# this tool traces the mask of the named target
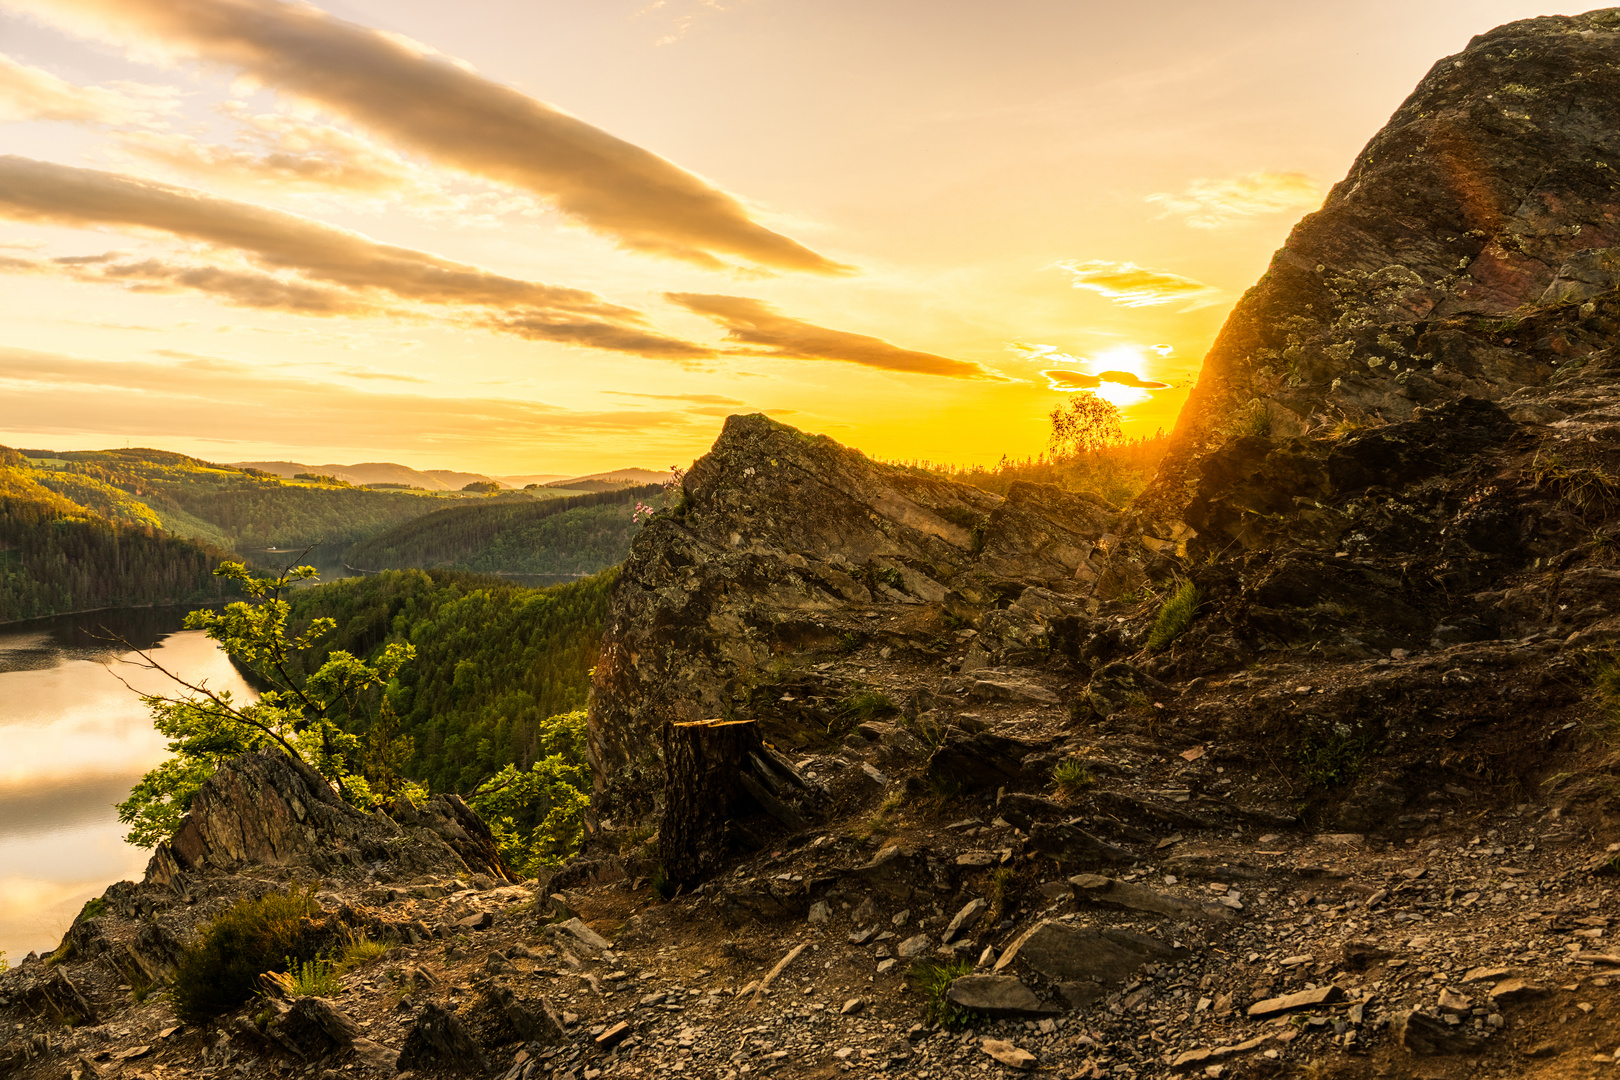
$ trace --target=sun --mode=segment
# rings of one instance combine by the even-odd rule
[[[1092,359],[1092,366],[1095,372],[1112,371],[1125,371],[1139,378],[1144,377],[1147,360],[1140,348],[1129,345],[1119,345],[1100,353]],[[1146,389],[1104,381],[1092,392],[1120,409],[1150,401],[1153,395]]]

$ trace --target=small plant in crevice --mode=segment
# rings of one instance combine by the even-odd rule
[[[288,978],[285,984],[291,997],[328,997],[339,993],[345,988],[341,977],[332,961],[317,958],[300,962],[289,955],[285,960]]]
[[[1592,685],[1600,719],[1598,729],[1611,738],[1620,735],[1620,654],[1610,648],[1589,651],[1582,659],[1582,667]]]
[[[852,724],[857,724],[881,719],[898,713],[902,710],[887,694],[880,690],[870,689],[855,690],[842,699],[836,707],[837,715]]]
[[[970,541],[970,552],[974,557],[982,553],[986,545],[989,528],[989,519],[985,518],[973,525],[969,531]]]
[[[1357,733],[1346,725],[1338,724],[1325,733],[1308,732],[1302,737],[1295,754],[1299,765],[1301,778],[1309,788],[1328,789],[1348,783],[1359,777],[1377,748],[1378,738],[1371,732]]]
[[[617,837],[619,852],[622,857],[636,857],[640,851],[650,844],[657,835],[657,829],[649,824],[638,824],[625,829]]]
[[[1082,759],[1071,757],[1059,762],[1052,770],[1052,787],[1061,795],[1072,797],[1095,783],[1094,777]]]
[[[1150,652],[1159,652],[1166,648],[1190,627],[1198,612],[1202,600],[1201,593],[1196,584],[1189,580],[1184,582],[1161,606],[1148,636],[1147,647]]]
[[[984,927],[994,929],[1001,921],[1006,910],[1009,889],[1014,876],[1010,869],[1004,867],[996,869],[990,876],[988,906],[981,923]]]
[[[1233,438],[1244,436],[1269,437],[1271,433],[1271,415],[1265,403],[1257,399],[1252,399],[1246,406],[1234,413],[1227,426],[1227,435]]]
[[[1620,484],[1615,477],[1598,468],[1567,464],[1556,454],[1538,454],[1527,470],[1528,479],[1536,490],[1551,490],[1560,505],[1582,517],[1594,510],[1609,510],[1620,496]]]
[[[881,811],[868,817],[862,825],[856,829],[854,834],[857,840],[867,841],[878,835],[886,835],[892,832],[893,824],[887,812]]]
[[[660,864],[654,867],[648,880],[650,889],[663,900],[667,901],[673,899],[679,891],[679,886],[668,878],[664,865]]]
[[[949,1001],[948,994],[951,985],[956,979],[972,974],[974,965],[968,959],[949,962],[918,962],[908,971],[908,981],[912,989],[923,997],[926,1021],[950,1029],[959,1029],[970,1025],[974,1013]]]

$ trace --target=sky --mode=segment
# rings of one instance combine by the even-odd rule
[[[1508,0],[1143,0],[1129,5],[1088,0],[457,0],[322,0],[0,0],[0,444],[60,450],[152,445],[213,460],[388,461],[501,475],[683,465],[707,450],[728,414],[759,411],[885,459],[983,465],[1042,452],[1050,411],[1073,392],[1095,391],[1121,407],[1130,438],[1170,428],[1229,309],[1433,63],[1503,21],[1585,10]]]

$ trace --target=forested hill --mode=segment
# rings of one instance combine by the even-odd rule
[[[298,633],[315,617],[331,616],[339,627],[302,665],[313,672],[335,648],[370,657],[390,642],[411,642],[418,651],[390,691],[390,700],[415,748],[407,772],[436,790],[466,791],[510,762],[526,768],[540,752],[546,719],[585,706],[616,570],[547,589],[524,588],[479,575],[442,571],[405,570],[339,581],[298,592],[293,599],[293,626]]]
[[[626,557],[635,527],[632,517],[636,503],[655,499],[664,488],[653,484],[541,502],[486,501],[436,511],[355,545],[346,557],[350,565],[361,569],[450,568],[491,573],[594,573],[618,564]]]
[[[20,453],[0,446],[0,623],[78,610],[219,599],[224,591],[211,573],[226,553],[193,541],[167,535],[148,520],[112,520],[36,482]]]
[[[111,520],[147,525],[237,551],[350,542],[378,533],[440,506],[451,496],[360,489],[330,478],[285,479],[253,470],[214,464],[164,450],[136,449],[56,453],[48,450],[23,450],[21,460],[9,467],[22,470],[29,479]]]

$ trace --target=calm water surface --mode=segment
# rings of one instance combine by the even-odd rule
[[[187,678],[251,699],[252,691],[213,642],[198,631],[181,630],[185,609],[162,608],[106,611],[0,626],[0,947],[14,962],[29,951],[53,949],[83,903],[115,880],[140,876],[150,852],[126,846],[113,804],[125,798],[140,775],[164,758],[164,738],[154,730],[138,693],[171,692],[172,686],[162,674],[144,668],[123,639]]]

